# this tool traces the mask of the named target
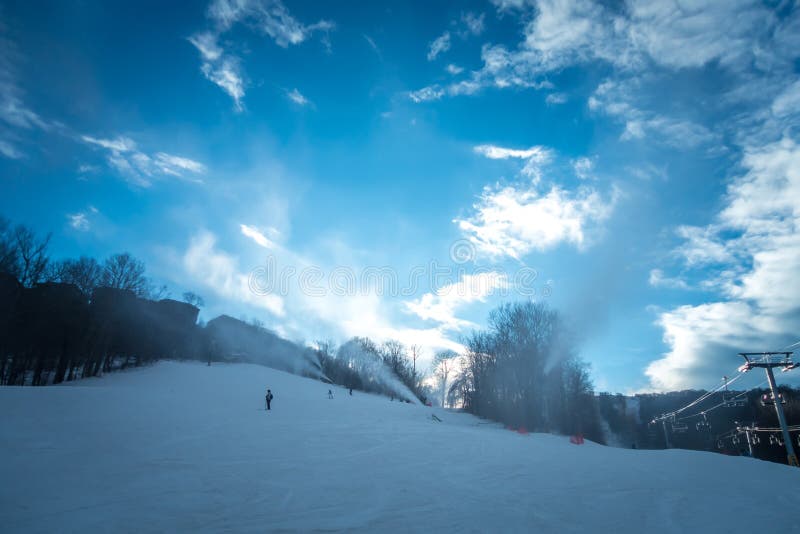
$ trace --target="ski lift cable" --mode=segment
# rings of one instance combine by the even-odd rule
[[[767,428],[757,427],[750,430],[757,432],[767,432],[772,433],[781,432],[781,428]],[[800,425],[795,425],[791,427],[787,427],[787,431],[791,432],[795,432],[800,431]]]
[[[712,407],[697,413],[679,418],[678,420],[685,420],[689,419],[706,414],[729,403],[730,402],[739,398],[747,394],[750,390],[759,388],[768,383],[768,381],[764,380],[759,384],[753,387],[746,391],[740,393],[735,396]]]
[[[707,392],[697,399],[682,408],[653,419],[653,422],[657,422],[663,420],[672,418],[676,415],[698,404],[714,394],[725,388],[743,376],[745,374],[740,371],[739,374],[728,380],[713,390]]]

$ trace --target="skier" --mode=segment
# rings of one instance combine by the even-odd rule
[[[266,410],[270,410],[271,408],[271,402],[273,398],[273,394],[272,394],[270,389],[267,389],[266,395],[265,400],[266,398]]]
[[[333,395],[332,390],[329,389],[328,393],[328,397],[329,399],[333,399]]]
[[[353,392],[353,388],[349,388],[349,395],[352,396]]]

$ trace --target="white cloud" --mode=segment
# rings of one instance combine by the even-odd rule
[[[484,20],[486,15],[484,14],[477,15],[471,11],[461,15],[461,22],[466,28],[467,32],[476,36],[484,32],[485,26]]]
[[[679,278],[671,277],[666,276],[662,270],[658,269],[653,269],[650,271],[648,283],[653,287],[659,288],[682,289],[689,289],[688,284],[683,280]]]
[[[80,231],[88,231],[90,228],[90,224],[86,214],[81,212],[73,214],[68,214],[67,217],[70,226],[74,229]]]
[[[223,54],[223,50],[217,43],[217,37],[214,33],[206,31],[199,33],[188,38],[188,39],[196,48],[200,53],[203,60],[207,62],[213,62],[219,60]]]
[[[770,34],[776,23],[774,16],[763,3],[753,0],[736,0],[712,2],[687,2],[632,0],[628,2],[627,40],[639,52],[647,55],[661,65],[674,68],[699,67],[716,60],[725,66],[734,67],[753,60],[762,38]]]
[[[228,30],[237,23],[244,22],[273,39],[275,43],[284,48],[302,43],[317,31],[325,32],[334,28],[334,22],[323,20],[307,25],[294,18],[280,0],[216,0],[208,7],[208,17],[216,23],[217,29],[220,33]]]
[[[210,5],[207,12],[208,17],[214,24],[214,29],[197,33],[188,39],[201,54],[201,71],[205,77],[223,89],[234,100],[234,109],[241,112],[244,108],[245,84],[240,58],[233,54],[225,51],[219,43],[220,36],[228,31],[237,23],[241,23],[272,38],[277,45],[284,48],[301,43],[317,32],[326,33],[334,28],[334,23],[324,20],[307,25],[294,18],[280,0],[214,0]]]
[[[543,146],[535,146],[528,149],[513,149],[501,147],[494,145],[479,145],[474,147],[474,151],[490,159],[506,159],[513,158],[527,161],[521,171],[523,175],[528,177],[537,182],[541,179],[541,167],[549,162],[553,155],[552,151]]]
[[[182,176],[181,171],[186,171],[197,174],[205,173],[207,169],[202,163],[186,158],[172,155],[161,152],[155,154],[155,164],[164,174],[171,174],[175,176]]]
[[[449,32],[446,32],[440,36],[430,43],[429,47],[429,51],[427,55],[428,62],[435,60],[438,55],[450,49],[451,43],[451,37]]]
[[[84,135],[79,138],[86,143],[106,149],[109,153],[106,158],[109,165],[116,170],[132,183],[144,187],[152,186],[150,178],[155,175],[169,175],[193,182],[202,182],[198,175],[205,173],[207,169],[202,163],[184,157],[172,155],[164,152],[158,152],[151,156],[139,150],[135,142],[130,138],[122,136],[112,139],[105,139]],[[82,169],[90,170],[91,166],[81,165]]]
[[[275,243],[265,235],[261,231],[254,227],[242,224],[240,226],[241,233],[252,240],[261,247],[269,249],[275,249],[276,247]],[[268,231],[273,237],[277,234],[277,230],[271,227]]]
[[[547,104],[553,105],[557,105],[561,104],[566,103],[568,99],[566,94],[562,93],[551,93],[547,95],[545,100]]]
[[[471,74],[471,81],[482,87],[539,87],[548,74],[571,66],[600,61],[613,66],[616,73],[628,74],[642,71],[654,65],[672,70],[701,67],[716,62],[722,67],[737,73],[754,66],[764,72],[773,72],[778,67],[792,71],[792,46],[800,41],[791,35],[800,24],[794,16],[777,17],[766,4],[757,0],[740,0],[709,2],[676,2],[672,0],[630,0],[623,6],[614,6],[591,0],[495,0],[499,14],[517,17],[522,26],[522,40],[513,48],[487,43],[482,50],[483,67]]]
[[[365,34],[363,34],[364,39],[366,40],[369,45],[373,50],[379,57],[382,57],[381,52],[375,41],[369,36]]]
[[[563,242],[584,249],[589,243],[589,228],[606,220],[613,210],[614,200],[605,201],[596,190],[581,187],[574,193],[553,185],[547,193],[541,194],[533,187],[512,186],[487,187],[473,208],[474,213],[469,218],[453,220],[475,245],[478,250],[492,257],[506,256],[519,259],[533,250],[545,251]]]
[[[454,64],[448,64],[445,69],[449,74],[453,75],[457,75],[461,73],[464,69]]]
[[[541,146],[536,146],[526,149],[513,149],[501,147],[494,145],[479,145],[474,147],[474,151],[490,159],[497,159],[518,158],[525,159],[534,158],[540,161],[548,160],[550,151],[546,148]]]
[[[625,128],[619,139],[625,141],[646,139],[682,149],[710,145],[720,138],[708,128],[689,119],[669,117],[653,112],[639,109],[634,103],[643,83],[642,78],[630,78],[623,80],[607,80],[599,85],[588,101],[589,108],[594,111],[599,111],[625,122]]]
[[[28,130],[39,129],[46,131],[50,130],[53,125],[43,119],[25,104],[23,90],[18,86],[15,64],[19,59],[19,54],[14,43],[0,35],[0,120],[12,127]],[[17,158],[8,154],[16,153],[7,148],[3,153],[8,157]]]
[[[0,139],[0,154],[10,159],[20,159],[26,156],[20,151],[12,144],[8,141]]]
[[[309,105],[311,102],[295,88],[291,91],[287,91],[287,97],[298,105],[303,106]]]
[[[698,305],[686,305],[660,314],[658,323],[664,330],[664,340],[670,349],[662,358],[651,363],[646,372],[653,386],[660,389],[699,386],[712,372],[717,374],[737,364],[731,357],[740,351],[774,349],[793,341],[800,326],[800,282],[795,267],[800,264],[800,212],[796,200],[800,195],[800,145],[788,138],[777,142],[747,149],[741,163],[746,173],[732,181],[728,189],[724,206],[707,227],[679,227],[679,233],[686,242],[675,250],[688,267],[701,267],[705,280],[702,287],[717,293],[719,301]]]
[[[249,279],[249,273],[240,272],[237,259],[233,256],[217,249],[215,236],[208,232],[203,231],[193,237],[188,248],[183,256],[182,261],[185,271],[194,278],[195,282],[201,284],[221,297],[263,309],[278,317],[283,317],[285,314],[283,297],[274,294],[262,295],[257,295],[250,290]]]
[[[243,99],[245,95],[244,82],[240,67],[240,61],[237,57],[224,53],[223,49],[217,44],[217,35],[210,32],[202,32],[188,38],[201,54],[201,71],[207,79],[220,87],[234,100],[234,109],[241,112],[243,108]]]
[[[593,188],[584,185],[573,192],[555,184],[543,188],[541,184],[543,171],[554,158],[555,152],[545,147],[535,146],[525,149],[508,148],[489,144],[474,146],[475,152],[490,159],[519,159],[525,162],[519,174],[529,180],[515,185],[485,187],[479,201],[472,206],[472,216],[453,220],[480,252],[492,257],[506,256],[519,259],[533,250],[547,250],[563,242],[571,244],[580,249],[590,245],[589,235],[593,227],[609,218],[620,192],[613,187],[611,199],[607,201]]]
[[[519,10],[529,5],[534,5],[534,0],[491,0],[492,3],[497,7],[498,11],[502,13],[508,11]]]
[[[115,139],[103,139],[91,137],[91,136],[84,135],[80,138],[85,142],[97,145],[112,151],[123,153],[132,151],[136,149],[136,145],[134,141],[129,138],[122,136]]]
[[[782,92],[774,101],[771,107],[771,110],[773,114],[779,117],[800,113],[800,80],[796,81]]]
[[[471,275],[467,274],[463,275],[459,281],[445,286],[432,293],[426,293],[419,298],[404,302],[407,310],[425,320],[431,320],[441,323],[443,328],[451,330],[460,330],[466,327],[478,327],[473,323],[456,317],[455,313],[458,308],[464,305],[475,302],[485,302],[487,297],[493,295],[497,291],[508,287],[507,276],[503,273],[491,271]]]
[[[416,103],[431,101],[440,99],[444,95],[444,91],[436,87],[426,87],[419,90],[410,92],[408,94],[409,98]]]
[[[594,160],[590,158],[586,157],[580,157],[572,162],[575,173],[577,177],[584,180],[593,178]]]

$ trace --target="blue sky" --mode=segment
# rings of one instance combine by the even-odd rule
[[[709,387],[736,368],[738,351],[779,349],[799,340],[800,196],[800,8],[796,2],[548,1],[320,3],[265,0],[217,0],[164,7],[162,3],[0,3],[0,214],[52,234],[54,258],[129,251],[146,261],[150,275],[177,295],[191,289],[205,297],[204,319],[223,313],[256,318],[285,336],[307,342],[361,335],[421,344],[429,351],[457,345],[499,303],[522,298],[544,299],[562,311],[578,338],[599,389],[615,391]],[[289,282],[275,288],[279,273]]]

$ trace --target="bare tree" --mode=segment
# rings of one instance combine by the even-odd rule
[[[143,296],[151,300],[155,300],[168,299],[172,296],[167,285],[163,284],[159,286],[155,284],[148,284],[148,288],[146,292]]]
[[[417,380],[416,363],[420,355],[421,350],[421,346],[416,344],[412,344],[409,348],[413,364],[413,377],[416,383]]]
[[[445,407],[447,392],[447,383],[451,370],[451,362],[457,355],[454,351],[450,350],[441,351],[436,354],[433,362],[435,374],[440,383],[440,387],[442,403],[442,407]]]
[[[104,263],[103,268],[102,285],[107,287],[130,290],[141,296],[147,295],[150,288],[147,278],[145,276],[145,266],[143,262],[126,253],[111,255]]]
[[[387,364],[397,376],[401,376],[400,369],[406,356],[406,350],[404,345],[398,341],[394,340],[389,340],[383,343],[382,350],[384,360]]]
[[[191,291],[183,292],[183,300],[187,303],[195,306],[199,308],[205,306],[204,300],[201,296]]]
[[[103,269],[99,263],[93,258],[83,256],[76,260],[72,259],[63,260],[54,264],[51,270],[50,278],[54,281],[63,283],[74,284],[85,296],[90,296],[94,290],[100,285],[103,277]]]
[[[16,274],[20,282],[26,287],[32,287],[43,280],[48,266],[49,259],[47,255],[47,248],[51,239],[51,233],[40,240],[31,229],[23,225],[18,225],[13,232],[13,245],[15,249],[16,263]]]
[[[17,253],[11,222],[0,215],[0,272],[11,274],[17,276]]]

